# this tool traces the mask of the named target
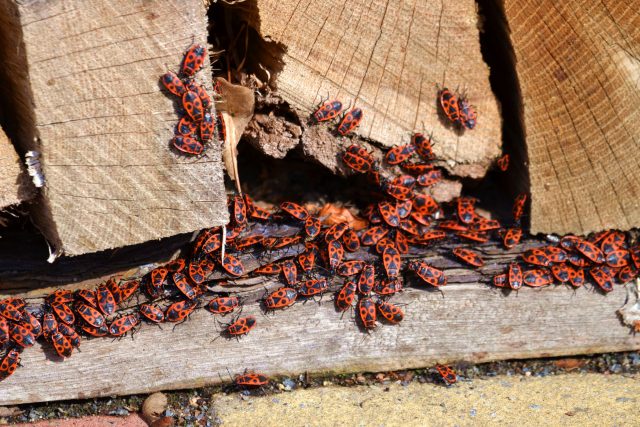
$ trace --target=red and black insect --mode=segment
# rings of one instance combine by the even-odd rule
[[[187,85],[187,89],[197,94],[201,101],[204,109],[208,109],[211,104],[211,99],[209,95],[205,89],[194,81],[190,81]],[[213,123],[213,118],[212,121]]]
[[[429,195],[424,194],[420,194],[415,196],[413,200],[412,218],[414,218],[413,214],[418,213],[429,215],[435,214],[440,208],[437,202]]]
[[[382,186],[383,191],[389,195],[397,200],[408,200],[412,195],[411,189],[404,186],[396,185],[391,183],[385,182]]]
[[[416,182],[416,178],[412,177],[414,176],[403,174],[405,175],[400,175],[395,177],[390,183],[394,185],[397,186],[405,187],[411,190],[415,187]]]
[[[373,288],[375,281],[375,268],[372,264],[367,264],[362,270],[358,282],[358,290],[361,294],[368,295],[370,294]]]
[[[138,325],[140,321],[140,317],[138,313],[133,313],[118,318],[113,321],[109,327],[109,332],[112,336],[116,337],[120,337],[124,335]]]
[[[235,385],[239,387],[260,387],[268,384],[269,380],[268,376],[260,373],[251,372],[236,376],[234,380]]]
[[[420,230],[418,225],[414,222],[408,219],[401,219],[399,222],[398,228],[403,231],[412,235],[416,236],[420,235]]]
[[[430,171],[434,170],[435,166],[429,164],[421,163],[404,163],[400,166],[407,172],[414,175],[419,175],[427,173]]]
[[[357,251],[360,247],[360,241],[357,235],[354,230],[350,229],[345,231],[342,237],[343,246],[347,251],[352,252]]]
[[[581,240],[575,244],[575,249],[580,253],[594,263],[601,264],[605,262],[605,257],[601,250],[594,244],[585,240]]]
[[[198,125],[188,116],[183,116],[180,120],[177,126],[177,134],[184,136],[188,136],[193,138],[198,130]]]
[[[489,219],[478,216],[475,222],[470,225],[470,230],[474,231],[478,231],[482,232],[487,231],[497,230],[501,228],[501,225],[499,221],[494,219]]]
[[[334,241],[329,242],[327,246],[328,255],[329,259],[329,265],[331,270],[333,271],[338,268],[342,261],[344,254],[344,249],[341,243],[337,240],[332,240]]]
[[[308,250],[298,255],[297,259],[300,266],[302,270],[306,273],[310,273],[315,266],[316,262],[316,250]]]
[[[459,105],[457,97],[446,88],[439,91],[439,101],[443,112],[449,121],[455,125],[460,125],[460,114]]]
[[[630,261],[630,255],[628,250],[622,249],[615,249],[611,250],[607,253],[605,258],[608,265],[615,268],[619,268],[624,267],[628,265]]]
[[[508,228],[505,232],[503,238],[503,244],[508,250],[514,247],[520,242],[522,235],[522,229],[518,227],[514,227],[512,228]]]
[[[214,119],[210,112],[206,111],[204,114],[202,120],[199,127],[200,137],[203,143],[209,142],[213,136],[215,129],[216,124]]]
[[[375,329],[376,325],[377,317],[376,306],[374,302],[371,298],[361,298],[358,303],[358,312],[359,318],[364,328],[369,330],[371,329]]]
[[[89,289],[81,289],[77,291],[76,292],[76,297],[80,300],[81,300],[94,307],[97,307],[96,291]]]
[[[465,127],[471,130],[475,127],[477,120],[477,114],[474,108],[470,104],[467,99],[462,96],[458,98],[458,108],[460,116],[461,121]]]
[[[541,287],[551,285],[553,282],[553,278],[549,271],[545,269],[532,269],[524,272],[523,277],[523,283],[530,287]]]
[[[42,333],[42,328],[41,324],[34,315],[27,311],[24,311],[21,322],[23,326],[27,327],[34,336],[36,340]]]
[[[68,338],[63,335],[58,331],[56,331],[51,335],[50,340],[53,348],[60,357],[71,357],[71,353],[73,352],[73,347],[70,342]]]
[[[392,324],[396,324],[402,321],[404,317],[404,313],[402,309],[395,305],[391,303],[384,301],[378,301],[376,304],[378,311],[383,318],[388,322]]]
[[[369,246],[377,244],[379,240],[383,238],[389,231],[389,230],[383,227],[379,226],[375,226],[370,228],[366,231],[360,236],[360,240],[361,244],[365,246]]]
[[[453,254],[460,259],[468,264],[477,267],[481,267],[485,264],[481,257],[477,252],[468,249],[462,248],[453,248]]]
[[[160,323],[164,321],[164,312],[160,308],[155,305],[149,304],[142,304],[139,309],[140,314],[145,317],[149,321],[155,323]]]
[[[99,328],[105,324],[105,319],[103,315],[97,310],[92,307],[87,305],[83,303],[80,303],[75,306],[76,311],[83,320],[89,325],[94,327]]]
[[[194,122],[198,123],[202,121],[204,113],[204,109],[202,101],[196,93],[191,91],[184,92],[182,99],[182,105],[185,110],[189,116]]]
[[[325,232],[325,240],[327,243],[333,240],[339,240],[347,230],[349,227],[347,222],[341,222],[333,225]]]
[[[409,247],[408,245],[409,243],[406,236],[400,231],[395,229],[394,234],[395,232],[395,238],[394,243],[396,248],[400,254],[407,254],[409,251]]]
[[[280,206],[281,209],[290,215],[294,218],[301,221],[305,221],[309,215],[309,212],[302,206],[298,204],[291,202],[283,202]]]
[[[508,273],[508,283],[511,289],[517,290],[522,287],[523,279],[523,275],[522,270],[519,264],[513,262],[509,264]]]
[[[292,288],[287,287],[283,287],[274,291],[267,296],[264,300],[265,307],[269,310],[273,310],[280,309],[288,307],[292,305],[296,302],[298,294],[296,290]]]
[[[424,174],[417,176],[416,181],[420,186],[426,187],[431,186],[439,182],[442,178],[442,173],[439,169],[435,169]]]
[[[607,266],[597,266],[589,269],[589,274],[602,291],[607,292],[607,293],[613,291],[613,279],[612,275],[608,274],[608,270],[605,268],[603,268]]]
[[[515,197],[516,198],[514,202],[513,209],[513,213],[514,221],[518,222],[521,218],[524,213],[524,210],[527,199],[527,195],[526,193],[522,193]]]
[[[58,324],[58,331],[68,338],[69,341],[73,347],[78,348],[80,345],[81,340],[75,329],[70,326],[63,323]]]
[[[198,155],[202,154],[204,147],[200,142],[193,138],[186,136],[175,136],[172,141],[174,148],[182,152],[187,154]]]
[[[305,297],[310,297],[320,295],[328,290],[328,284],[326,279],[311,279],[303,282],[298,290],[298,295]]]
[[[43,334],[46,339],[54,332],[58,329],[58,323],[56,320],[54,315],[50,312],[46,312],[43,316],[42,324]],[[0,322],[4,319],[0,318]]]
[[[49,305],[54,313],[61,322],[71,325],[75,322],[75,315],[67,304],[61,303],[54,303]],[[76,310],[78,305],[76,304]]]
[[[105,322],[101,327],[97,328],[88,324],[82,321],[79,325],[80,329],[86,334],[90,336],[97,337],[103,337],[107,335],[108,333],[108,328]]]
[[[361,121],[363,116],[363,111],[359,108],[354,108],[345,114],[340,123],[337,130],[340,135],[345,136],[355,129],[359,125]]]
[[[395,205],[388,202],[382,202],[378,204],[378,208],[381,215],[385,222],[392,227],[398,227],[400,219],[398,216]]]
[[[243,265],[238,258],[230,254],[225,254],[222,265],[225,271],[234,276],[241,276],[245,274],[245,270]]]
[[[416,273],[423,281],[432,286],[437,287],[443,286],[447,284],[447,279],[443,271],[429,265],[423,261],[412,261],[408,263],[408,268]]]
[[[532,265],[536,265],[540,266],[547,267],[551,265],[551,260],[546,252],[541,248],[536,248],[525,251],[522,255],[522,259],[527,263]]]
[[[425,137],[422,133],[415,133],[412,138],[412,142],[416,150],[419,155],[423,160],[428,162],[434,159],[435,155],[433,151],[433,145],[430,138]],[[419,165],[415,165],[412,173],[410,165],[404,165],[405,170],[409,171],[410,173],[423,174],[429,171],[420,169],[415,168]],[[428,168],[432,168],[432,166],[428,165],[423,165]]]
[[[342,287],[336,294],[334,303],[335,301],[336,308],[340,311],[344,311],[351,307],[356,297],[356,291],[357,287],[354,281],[347,281]]]
[[[438,223],[437,226],[442,229],[452,231],[468,231],[469,227],[467,225],[463,224],[462,224],[456,220],[445,220]]]
[[[18,368],[20,360],[20,353],[15,349],[11,349],[3,358],[0,364],[0,379],[5,379],[14,373],[17,368]]]
[[[182,97],[186,91],[186,89],[183,83],[178,76],[174,73],[169,71],[161,76],[161,81],[163,85],[168,91],[177,96]]]
[[[398,279],[384,279],[380,282],[378,282],[374,285],[373,292],[381,296],[385,296],[392,295],[398,292],[402,291],[403,287],[402,282]]]
[[[499,287],[506,287],[508,278],[507,279],[507,274],[499,274],[493,276],[493,282],[494,286]]]
[[[509,154],[504,154],[503,156],[498,159],[496,163],[497,163],[498,168],[503,172],[504,172],[508,169],[509,165],[510,158]]]
[[[554,278],[560,282],[565,283],[569,281],[572,273],[573,267],[569,266],[564,263],[558,263],[560,264],[555,264],[551,266],[551,272]]]
[[[397,214],[400,219],[404,219],[408,218],[411,212],[412,208],[413,205],[411,200],[408,200],[404,201],[400,201],[396,202],[396,210]]]
[[[399,164],[406,161],[414,154],[416,150],[415,145],[411,144],[396,146],[387,151],[385,159],[388,164],[395,165]]]
[[[615,230],[611,230],[602,240],[600,244],[601,249],[605,255],[613,251],[623,249],[627,249],[626,238],[625,234],[623,232]]]
[[[115,289],[112,293],[117,304],[121,304],[131,298],[134,294],[140,287],[140,280],[130,280],[123,283],[117,284],[115,285]]]
[[[175,285],[182,294],[189,299],[192,300],[196,297],[196,293],[194,289],[190,284],[187,276],[182,273],[177,272],[172,274],[173,281]]]
[[[194,76],[201,68],[205,60],[207,55],[207,51],[205,47],[199,44],[193,44],[187,51],[184,58],[181,69],[181,72],[187,76],[190,77]]]
[[[354,144],[347,148],[347,150],[343,153],[342,158],[346,165],[353,170],[360,173],[364,173],[372,171],[374,164],[374,160],[370,153],[365,150],[365,149]]]
[[[337,269],[337,274],[341,276],[352,276],[358,274],[362,270],[365,265],[365,262],[361,260],[352,260],[343,262]]]
[[[112,294],[108,287],[104,283],[97,288],[96,295],[97,302],[99,310],[105,315],[109,315],[113,313],[115,309],[116,303],[115,299]],[[101,325],[93,325],[98,327]]]
[[[257,323],[255,316],[248,316],[246,317],[238,318],[233,322],[225,327],[225,331],[227,335],[236,337],[247,334],[254,328]]]
[[[322,122],[331,120],[335,118],[339,115],[342,110],[342,104],[340,101],[336,100],[331,101],[327,99],[313,114],[313,116],[317,122]]]
[[[282,267],[278,264],[271,263],[262,266],[254,270],[253,269],[253,273],[271,275],[280,274],[282,270]]]
[[[475,205],[476,199],[464,197],[460,197],[457,201],[457,212],[459,220],[465,224],[469,224],[473,222],[478,219],[475,209]]]
[[[289,259],[282,262],[282,269],[283,275],[287,284],[291,285],[295,285],[298,281],[297,272],[297,268],[293,260]]]
[[[9,324],[8,320],[1,316],[0,317],[0,347],[2,347],[8,341],[10,337],[9,328]]]
[[[487,233],[475,231],[462,231],[455,234],[458,236],[474,242],[484,243],[488,241],[488,237]]]
[[[22,310],[19,306],[14,304],[12,300],[3,300],[0,304],[0,315],[10,320],[18,322],[22,319]]]
[[[401,263],[400,254],[395,247],[388,247],[384,249],[382,254],[383,264],[388,278],[394,278],[398,277],[400,271]]]
[[[165,321],[174,323],[179,322],[184,320],[194,311],[197,306],[197,300],[182,300],[172,304],[166,309],[165,314]]]
[[[313,239],[313,238],[317,237],[321,230],[321,221],[316,217],[312,216],[308,216],[305,221],[305,232],[309,238]]]
[[[9,325],[9,336],[14,342],[22,347],[30,347],[34,345],[36,338],[29,328],[24,325],[20,323],[13,323]]]
[[[447,386],[457,383],[457,376],[454,370],[450,367],[446,365],[436,365],[436,369],[442,380]]]

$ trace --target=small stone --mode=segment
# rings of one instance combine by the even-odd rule
[[[150,424],[159,419],[165,411],[165,416],[172,417],[174,414],[168,414],[167,408],[168,402],[166,395],[160,392],[156,392],[147,397],[143,403],[141,412],[144,419]]]
[[[475,417],[477,413],[477,410],[474,408],[473,407],[470,411],[470,415],[471,417]]]
[[[126,409],[122,407],[119,407],[109,412],[108,415],[119,416],[125,416],[129,415],[129,411]]]
[[[525,377],[529,377],[533,374],[529,371],[526,371],[525,373]]]
[[[296,388],[297,383],[293,380],[288,378],[285,378],[282,382],[285,391],[291,391]]]
[[[532,404],[528,406],[531,408],[529,409],[537,410],[541,409],[541,406],[536,404]]]

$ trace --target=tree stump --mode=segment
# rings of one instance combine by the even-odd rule
[[[268,66],[273,73],[271,81],[275,84],[282,99],[299,110],[301,121],[305,121],[323,98],[329,97],[362,108],[365,115],[356,134],[389,147],[408,142],[414,130],[432,134],[436,142],[435,151],[443,166],[452,174],[463,177],[481,178],[501,151],[501,121],[496,100],[489,86],[489,70],[481,57],[476,2],[469,0],[450,2],[416,0],[407,2],[380,0],[370,2],[337,0],[300,2],[293,0],[259,0],[232,6],[230,10],[258,32],[266,42],[259,48],[257,61]],[[336,127],[323,124],[299,136],[293,131],[293,144],[259,137],[257,145],[273,143],[263,148],[266,153],[282,155],[300,143],[306,155],[332,169],[341,147],[330,133]],[[465,92],[478,111],[478,126],[472,131],[458,132],[448,126],[439,114],[437,101],[438,85]]]
[[[504,10],[515,55],[517,74],[521,89],[531,191],[531,228],[533,232],[575,233],[582,234],[609,228],[629,229],[640,224],[640,181],[638,177],[639,162],[637,154],[640,141],[640,48],[640,17],[636,4],[611,0],[570,2],[505,0]]]
[[[206,9],[200,0],[162,0],[151,2],[65,0],[14,2],[6,0],[0,3],[6,26],[2,28],[6,69],[3,74],[14,87],[12,98],[14,121],[21,126],[13,131],[21,150],[39,150],[46,184],[33,214],[53,247],[70,256],[128,245],[226,223],[228,217],[219,149],[211,147],[201,159],[183,157],[169,149],[177,118],[178,103],[161,88],[159,77],[168,70],[178,71],[184,52],[193,41],[205,43],[207,39]],[[198,78],[211,91],[211,69],[208,59]]]

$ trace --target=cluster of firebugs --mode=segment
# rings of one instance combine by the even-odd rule
[[[81,343],[80,335],[91,337],[121,337],[134,331],[141,323],[184,322],[195,309],[203,306],[214,315],[229,315],[238,312],[242,305],[241,297],[225,293],[213,293],[207,287],[209,277],[218,266],[231,278],[249,275],[273,275],[281,279],[283,286],[266,294],[260,301],[266,313],[284,309],[299,301],[318,298],[331,292],[337,312],[345,312],[355,306],[356,320],[362,331],[372,331],[381,323],[396,325],[404,319],[403,309],[390,301],[395,294],[402,291],[404,266],[419,284],[439,288],[448,284],[445,272],[423,261],[412,260],[403,265],[402,256],[409,252],[409,246],[431,246],[446,239],[477,244],[498,238],[508,250],[518,245],[523,233],[520,224],[527,198],[525,193],[516,197],[511,223],[507,224],[480,216],[475,209],[476,199],[461,196],[450,206],[442,206],[420,189],[434,185],[442,178],[442,171],[434,165],[433,140],[417,132],[408,144],[392,147],[385,155],[385,163],[403,170],[391,179],[384,178],[373,156],[361,146],[351,145],[342,153],[342,160],[353,172],[367,176],[379,199],[361,211],[370,226],[357,232],[344,222],[326,226],[303,206],[293,202],[283,202],[275,212],[261,208],[246,194],[232,196],[228,201],[232,220],[224,229],[217,227],[201,231],[187,255],[155,269],[138,280],[118,281],[111,279],[94,289],[69,290],[59,289],[49,295],[39,307],[28,306],[20,297],[0,300],[0,345],[4,350],[0,365],[0,380],[9,376],[19,367],[20,351],[34,345],[38,338],[47,342],[61,358],[68,358]],[[610,292],[616,282],[625,283],[637,277],[640,266],[640,246],[629,241],[627,234],[616,230],[609,230],[583,238],[567,234],[550,245],[526,251],[503,272],[492,279],[495,286],[517,290],[523,286],[540,287],[560,282],[579,288],[589,279],[604,292]],[[168,90],[182,97],[187,115],[180,122],[194,131],[177,134],[174,146],[178,149],[200,146],[210,138],[207,115],[203,101],[189,107],[195,93],[201,101],[203,89],[190,80],[203,63],[206,52],[202,46],[194,45],[187,51],[181,70],[184,80],[170,72],[161,77]],[[438,94],[442,111],[452,124],[470,129],[475,126],[476,113],[464,98],[457,97],[444,88]],[[294,249],[295,254],[247,272],[240,258],[245,252],[261,253],[284,248]],[[237,316],[222,327],[222,336],[237,338],[247,334],[258,325],[255,316]],[[254,226],[265,222],[287,223],[296,233],[278,237],[261,235]],[[336,118],[342,109],[340,101],[325,101],[313,115],[318,124]],[[485,265],[479,253],[463,246],[452,249],[452,256],[475,268]],[[268,383],[266,375],[251,372],[236,376],[235,383],[241,386],[259,386]],[[357,126],[363,111],[349,111],[340,122],[338,133],[345,135]],[[436,367],[445,384],[455,383],[456,375],[449,367],[440,365]],[[509,156],[498,159],[497,166],[502,172],[508,168]],[[364,251],[374,254],[373,261],[365,261],[357,257]],[[130,302],[135,294],[138,298],[137,305]]]

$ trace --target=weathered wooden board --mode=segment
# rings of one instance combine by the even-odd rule
[[[510,294],[478,283],[480,273],[459,267],[455,262],[434,256],[431,261],[446,268],[451,283],[440,292],[415,285],[392,300],[405,305],[406,319],[398,326],[381,325],[371,334],[360,332],[351,312],[342,315],[336,312],[329,297],[318,303],[297,304],[286,311],[263,315],[256,303],[247,303],[242,315],[256,315],[258,324],[253,332],[239,340],[228,340],[219,336],[222,323],[229,319],[216,318],[204,310],[197,310],[189,320],[175,328],[166,323],[162,329],[146,324],[131,338],[84,340],[80,351],[64,363],[52,356],[52,349],[38,345],[23,352],[22,367],[11,377],[0,383],[0,405],[127,394],[201,386],[228,380],[228,372],[239,373],[248,368],[274,375],[295,375],[303,372],[316,373],[388,370],[423,367],[438,362],[461,360],[477,362],[511,358],[541,357],[640,349],[640,337],[630,334],[629,329],[621,324],[616,314],[627,298],[626,287],[618,287],[606,296],[596,292],[590,287],[574,290],[564,287],[526,289]],[[482,271],[487,275],[502,268],[514,256],[499,250],[487,250],[484,257],[489,261]],[[253,301],[265,291],[261,285],[245,293],[247,301]]]
[[[638,177],[640,137],[640,77],[640,16],[637,2],[606,0],[554,1],[504,0],[504,11],[515,55],[515,67],[522,94],[523,113],[531,190],[531,228],[533,232],[577,233],[582,234],[609,228],[629,229],[640,225],[640,181]]]
[[[207,43],[206,8],[201,0],[115,1],[52,0],[48,1],[0,2],[1,12],[12,19],[12,31],[23,36],[4,50],[13,54],[6,62],[15,68],[9,71],[23,77],[15,96],[22,97],[17,103],[31,107],[19,119],[32,128],[19,131],[21,148],[40,150],[46,185],[34,216],[52,245],[70,256],[134,244],[225,223],[228,218],[219,149],[213,144],[205,156],[196,159],[179,155],[169,147],[178,118],[178,102],[161,88],[159,77],[168,70],[178,70],[185,51],[193,41]],[[211,91],[211,68],[208,60],[197,78]]]
[[[357,134],[388,146],[408,142],[412,131],[432,132],[437,143],[435,150],[443,165],[454,175],[480,178],[501,151],[501,119],[496,101],[489,85],[489,70],[480,52],[477,6],[473,0],[451,2],[416,0],[399,2],[391,0],[357,1],[333,0],[259,0],[255,2],[240,2],[230,7],[229,14],[236,14],[256,30],[264,40],[263,46],[251,47],[250,53],[272,73],[271,80],[283,100],[301,111],[303,122],[322,98],[329,97],[364,109],[364,117]],[[319,125],[325,132],[295,133],[288,140],[270,129],[279,125],[271,122],[255,125],[265,127],[265,133],[276,133],[273,137],[256,139],[256,145],[265,144],[265,152],[282,156],[301,141],[305,154],[332,169],[340,146],[331,142],[330,125]],[[472,131],[458,132],[448,127],[438,114],[437,84],[465,92],[478,111],[478,126]]]

